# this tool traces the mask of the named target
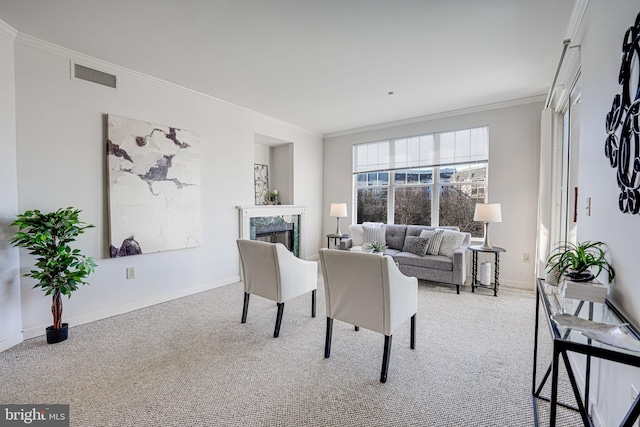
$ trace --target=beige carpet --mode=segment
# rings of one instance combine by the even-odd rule
[[[381,385],[379,379],[384,336],[362,329],[356,333],[351,325],[335,321],[331,359],[323,358],[325,328],[324,293],[319,280],[317,318],[310,318],[310,295],[286,303],[279,339],[272,338],[277,305],[254,295],[251,300],[247,324],[240,324],[243,290],[239,283],[71,329],[68,341],[48,346],[43,336],[29,340],[0,354],[0,403],[70,403],[71,426],[511,426],[532,426],[531,383],[535,298],[533,293],[501,289],[497,298],[483,289],[473,295],[467,287],[457,296],[454,288],[420,282],[416,351],[409,348],[409,322],[394,334],[388,382]],[[546,326],[542,324],[540,370],[550,359],[550,343]],[[558,425],[579,425],[578,417],[561,410]],[[541,425],[548,424],[545,403],[539,408]]]

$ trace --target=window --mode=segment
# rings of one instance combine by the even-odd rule
[[[476,237],[482,237],[483,231],[482,224],[473,221],[475,204],[486,200],[488,157],[488,127],[484,127],[355,145],[353,149],[354,188],[357,223],[368,221],[397,224],[440,225],[454,225]]]

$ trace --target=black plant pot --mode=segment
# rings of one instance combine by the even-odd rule
[[[53,344],[61,342],[68,338],[68,323],[63,323],[61,328],[57,329],[53,329],[53,325],[46,328],[46,335],[48,344]]]
[[[565,275],[569,280],[576,282],[585,282],[593,280],[595,277],[593,274],[587,271],[585,272],[579,272],[572,271],[565,273]]]

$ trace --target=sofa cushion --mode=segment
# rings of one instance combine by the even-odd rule
[[[420,237],[429,239],[429,243],[426,251],[427,255],[438,255],[440,246],[442,241],[442,238],[444,231],[443,229],[437,229],[433,231],[423,231],[420,233]]]
[[[355,246],[362,246],[364,242],[364,234],[363,225],[361,224],[353,224],[349,226],[349,234],[352,241],[352,245]]]
[[[438,255],[432,256],[420,256],[407,252],[402,252],[394,256],[394,260],[400,264],[446,271],[453,271],[453,259],[448,257]]]
[[[412,225],[408,225],[406,233],[407,236],[420,236],[421,232],[426,230],[427,231],[434,231],[437,229],[448,229],[456,231],[459,231],[459,228],[456,226],[440,226],[436,227],[434,226]]]
[[[465,233],[449,230],[443,230],[442,239],[439,249],[439,255],[447,256],[451,258],[456,250],[461,246],[465,238]]]
[[[374,225],[370,225],[366,224],[368,225],[363,225],[364,237],[364,243],[370,243],[377,242],[386,246],[385,227],[381,227]]]
[[[412,253],[416,255],[422,256],[426,256],[427,247],[430,239],[420,237],[410,236],[406,236],[402,251]]]
[[[407,225],[385,225],[385,237],[387,246],[391,249],[402,250],[404,246]]]

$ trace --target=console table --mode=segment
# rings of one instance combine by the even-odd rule
[[[499,285],[499,254],[507,251],[504,248],[498,247],[485,248],[481,246],[469,246],[468,249],[472,251],[472,280],[471,284],[472,292],[475,292],[475,289],[479,287],[492,288],[494,292],[494,296],[497,296],[497,293]],[[493,253],[494,255],[494,279],[493,286],[478,283],[477,275],[478,257],[478,252]]]
[[[591,361],[592,357],[603,359],[640,368],[640,353],[608,345],[585,337],[577,331],[557,325],[551,318],[554,314],[568,312],[579,317],[584,307],[588,309],[583,315],[592,320],[609,324],[628,324],[621,329],[640,344],[640,334],[636,328],[629,324],[626,318],[607,300],[603,303],[586,302],[563,297],[557,287],[546,284],[543,279],[537,279],[536,306],[533,365],[532,400],[535,426],[538,426],[537,399],[550,402],[550,427],[556,426],[557,405],[580,412],[584,426],[594,426],[588,413]],[[538,330],[541,304],[543,308],[543,317],[546,321],[553,341],[553,355],[551,364],[546,371],[539,385],[537,385]],[[558,381],[560,356],[562,358],[578,407],[571,406],[558,401]],[[585,368],[585,389],[581,395],[567,352],[579,353],[586,355]],[[619,426],[631,427],[640,414],[640,395],[635,399]],[[551,374],[551,398],[541,396],[542,389]],[[630,387],[627,382],[624,387]]]

